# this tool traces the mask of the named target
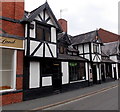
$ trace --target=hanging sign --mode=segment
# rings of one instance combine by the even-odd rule
[[[0,37],[0,47],[4,47],[11,48],[23,49],[23,40],[21,40],[13,38],[4,37]]]

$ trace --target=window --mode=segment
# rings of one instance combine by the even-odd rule
[[[64,54],[64,46],[61,45],[59,49],[59,52],[62,54]]]
[[[69,65],[70,77],[70,81],[84,80],[85,80],[85,64],[84,63],[70,62]]]
[[[99,53],[99,45],[97,44],[93,44],[93,52],[95,53]]]
[[[36,34],[36,38],[39,40],[46,41],[51,41],[50,39],[51,37],[50,36],[51,32],[50,28],[51,30],[51,28],[47,26],[43,26],[39,24],[37,24]]]
[[[15,78],[16,74],[16,63],[15,65],[16,61],[16,54],[15,50],[7,49],[0,49],[0,57],[2,57],[2,60],[1,58],[0,63],[2,63],[0,67],[0,73],[1,71],[0,76],[0,78],[3,80],[0,80],[0,91],[12,89],[15,89],[15,84],[16,76]]]

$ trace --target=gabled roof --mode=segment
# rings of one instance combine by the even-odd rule
[[[66,33],[67,32],[63,32],[58,34],[58,39],[57,37],[58,42],[69,45],[71,44],[71,36]]]
[[[119,52],[119,48],[120,42],[119,41],[115,41],[115,42],[104,43],[104,46],[102,46],[102,52],[107,55],[110,56],[111,55],[115,55],[119,54],[120,50]]]
[[[99,43],[102,43],[101,39],[100,39],[98,34],[96,30],[94,31],[93,31],[83,34],[78,35],[73,37],[72,41],[72,45],[82,44],[83,43],[96,42],[96,36],[98,36],[98,39]]]
[[[39,13],[46,9],[51,19],[56,27],[57,28],[61,30],[62,31],[61,27],[58,22],[50,7],[48,3],[47,2],[45,3],[34,10],[29,13],[27,12],[25,12],[25,15],[22,21],[20,22],[32,22]]]

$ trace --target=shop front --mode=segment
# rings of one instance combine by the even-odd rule
[[[24,47],[23,41],[21,38],[21,40],[19,39],[7,37],[0,37],[0,97],[2,97],[2,103],[3,105],[6,104],[22,101],[22,92],[18,92],[19,90],[22,91],[22,80],[21,78],[23,74],[22,73],[22,69],[23,71],[22,67],[24,66],[21,66],[23,57],[23,53]],[[15,99],[14,95],[18,96],[20,98],[16,99]],[[8,98],[8,101],[5,101],[6,98]],[[20,63],[20,59],[18,58],[22,58]],[[9,96],[9,97],[7,96],[8,94]],[[20,55],[21,53],[22,55]]]

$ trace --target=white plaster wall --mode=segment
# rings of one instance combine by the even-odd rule
[[[48,76],[50,77],[42,77],[42,86],[51,86],[52,84],[52,76]]]
[[[34,21],[33,21],[30,23],[34,25],[34,29],[30,29],[30,37],[35,38],[35,31],[36,25]]]
[[[54,24],[51,19],[47,22],[47,23],[51,25],[55,25]]]
[[[54,57],[57,57],[57,46],[54,44],[49,44],[50,48],[52,51]]]
[[[30,75],[29,88],[36,88],[40,87],[40,63],[38,62],[30,62]]]
[[[117,62],[117,56],[115,54],[114,56],[110,56],[110,59],[116,62]]]
[[[27,27],[28,27],[26,23],[25,28],[25,37],[27,37]]]
[[[43,57],[43,44],[42,44],[39,49],[38,49],[34,55],[34,56]]]
[[[118,72],[118,64],[112,64],[112,78],[114,78],[114,66],[116,69],[116,73],[117,79],[119,79]]]
[[[39,16],[36,16],[35,20],[40,21],[41,21],[41,20]]]
[[[51,42],[55,42],[56,44],[56,28],[52,27],[51,28]]]
[[[45,12],[45,21],[49,16],[47,12],[46,10]]]
[[[52,57],[47,45],[45,43],[45,57]]]
[[[83,52],[83,47],[84,46],[80,45],[78,46],[79,54],[82,54]]]
[[[90,60],[90,55],[88,54],[86,54],[84,55],[86,59]]]
[[[91,43],[91,51],[93,54],[93,43]]]
[[[84,53],[89,53],[89,44],[84,44]]]
[[[62,77],[62,84],[65,84],[69,83],[69,67],[68,62],[63,62],[61,63],[63,76]]]
[[[26,56],[27,50],[27,39],[25,39],[24,42],[25,54]]]
[[[40,43],[41,42],[33,41],[31,39],[30,44],[30,54],[33,52]]]
[[[88,66],[89,66],[87,62],[85,62],[85,66],[86,76],[86,80],[89,80],[88,77],[89,79],[88,74],[89,76],[88,72],[89,72]]]

